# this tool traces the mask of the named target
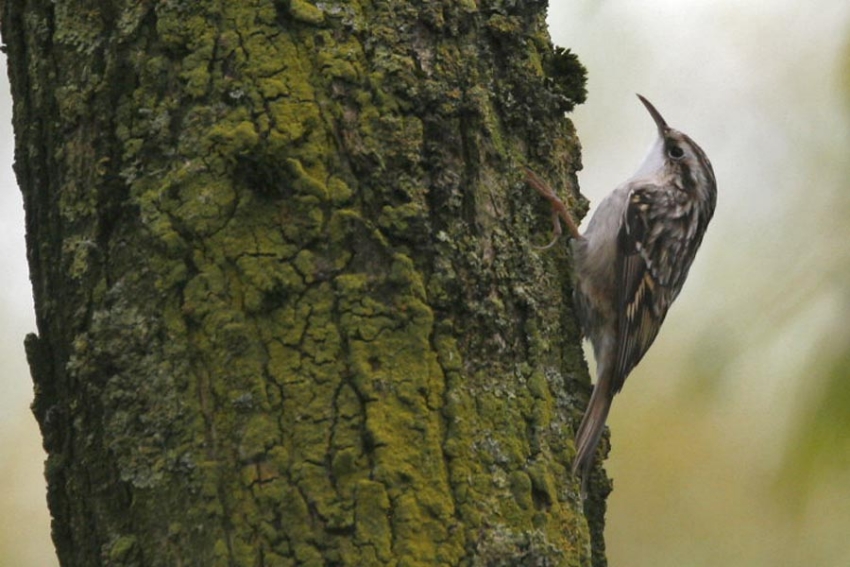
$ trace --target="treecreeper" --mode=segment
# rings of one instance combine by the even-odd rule
[[[574,265],[573,299],[583,334],[591,342],[597,366],[596,382],[587,408],[576,434],[572,472],[581,476],[582,495],[586,496],[587,480],[594,463],[596,450],[614,397],[622,388],[626,379],[653,343],[670,307],[680,292],[715,209],[717,194],[715,174],[706,153],[687,135],[671,127],[648,100],[638,95],[656,124],[657,137],[646,158],[633,176],[618,186],[599,204],[584,233],[580,233],[566,206],[549,186],[531,169],[526,169],[527,182],[551,203],[556,229],[554,244],[560,233],[559,217],[566,225],[570,236]]]

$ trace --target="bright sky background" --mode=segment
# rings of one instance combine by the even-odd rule
[[[663,565],[793,566],[850,566],[850,491],[828,487],[813,491],[800,516],[791,517],[770,489],[801,411],[819,390],[812,365],[848,342],[846,267],[850,266],[848,172],[848,94],[840,72],[850,73],[850,3],[845,0],[694,1],[552,0],[549,21],[554,42],[577,53],[589,72],[589,100],[572,114],[583,146],[582,192],[594,203],[634,171],[654,137],[654,124],[634,95],[638,91],[654,103],[670,124],[693,137],[711,157],[719,182],[718,209],[687,284],[653,348],[628,381],[612,410],[613,451],[607,465],[616,487],[609,500],[607,540],[611,565],[635,567]],[[13,150],[5,59],[0,57],[0,390],[0,511],[0,544],[3,560],[21,567],[55,566],[44,494],[40,437],[28,408],[33,391],[23,351],[23,336],[34,328],[24,240],[21,196],[11,170]],[[850,470],[834,478],[835,486],[850,486]]]

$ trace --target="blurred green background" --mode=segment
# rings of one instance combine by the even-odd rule
[[[572,114],[583,146],[582,192],[594,203],[635,170],[655,134],[653,123],[633,94],[638,91],[652,101],[671,125],[691,135],[712,159],[719,184],[718,208],[684,290],[669,315],[656,342],[614,403],[611,416],[612,450],[607,466],[615,486],[609,500],[607,542],[611,566],[849,566],[850,558],[850,2],[842,0],[756,2],[727,0],[647,1],[552,1],[549,19],[554,42],[576,52],[589,71],[589,100]]]
[[[712,158],[719,184],[718,209],[691,274],[657,341],[615,402],[610,420],[613,448],[607,466],[616,486],[609,500],[607,540],[611,566],[850,566],[850,216],[850,2],[842,0],[756,2],[727,0],[649,1],[551,0],[549,21],[554,42],[575,51],[589,70],[589,100],[572,114],[583,145],[582,191],[595,203],[637,167],[654,136],[655,127],[633,93],[640,92],[655,104],[670,124],[690,134]],[[22,346],[23,336],[34,328],[25,253],[21,199],[12,172],[11,105],[3,66],[0,91],[0,432],[0,565],[37,567],[57,565],[49,537],[39,434],[29,410],[32,388]]]

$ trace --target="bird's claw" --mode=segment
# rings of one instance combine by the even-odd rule
[[[553,246],[562,233],[561,225],[558,219],[562,219],[567,226],[570,236],[575,239],[583,239],[566,206],[550,187],[532,170],[526,166],[525,170],[527,183],[533,188],[551,204],[553,215],[553,231],[554,237],[550,243],[543,247],[537,248],[544,250]]]

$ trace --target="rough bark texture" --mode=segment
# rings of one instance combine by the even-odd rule
[[[49,455],[46,470],[54,539],[62,565],[604,565],[603,517],[608,481],[598,474],[586,517],[569,469],[573,431],[590,388],[569,298],[568,257],[563,250],[540,253],[531,245],[545,242],[549,228],[546,204],[522,182],[526,162],[575,191],[578,143],[562,111],[581,98],[583,76],[568,54],[554,50],[545,30],[545,2],[473,1],[82,1],[4,0],[1,20],[15,105],[16,171],[25,199],[29,256],[39,330],[26,343],[37,391],[33,406]]]

